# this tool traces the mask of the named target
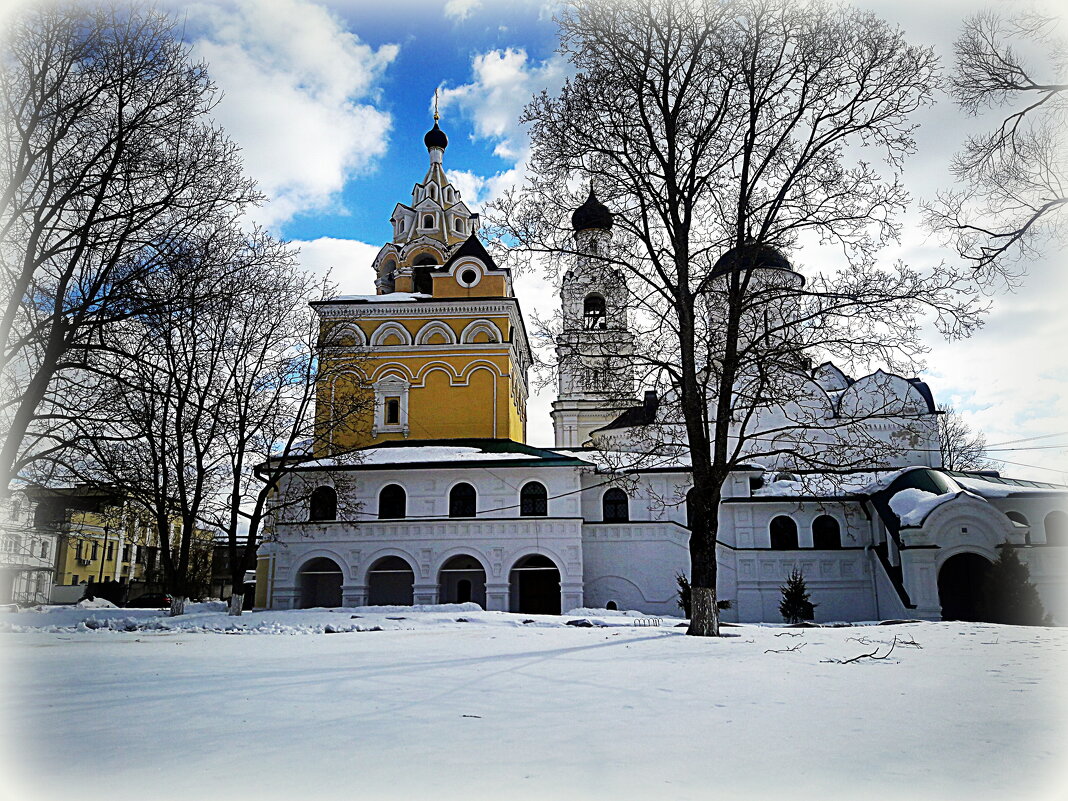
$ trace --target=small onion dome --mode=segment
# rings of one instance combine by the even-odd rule
[[[591,189],[589,195],[583,204],[574,211],[571,218],[573,229],[579,231],[590,229],[610,229],[613,224],[613,216],[608,208],[599,202]]]
[[[712,276],[723,275],[737,269],[760,268],[774,269],[793,272],[792,268],[788,260],[778,251],[770,246],[747,241],[743,246],[730,249],[717,260],[712,270]]]
[[[439,127],[437,121],[435,121],[433,128],[424,135],[424,143],[428,150],[432,148],[439,148],[443,150],[448,146],[448,139],[446,135]]]

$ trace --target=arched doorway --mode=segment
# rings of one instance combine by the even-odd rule
[[[414,578],[414,570],[406,560],[397,556],[387,556],[376,561],[368,572],[368,605],[393,605],[408,606],[413,604],[414,598],[413,590]]]
[[[299,608],[330,607],[338,607],[342,605],[342,593],[343,573],[337,563],[325,556],[312,559],[303,565],[298,574],[298,582],[300,593]]]
[[[951,557],[944,562],[938,574],[938,588],[943,620],[976,621],[984,621],[986,617],[983,601],[985,579],[991,567],[991,562],[979,554],[966,552]]]
[[[561,579],[559,570],[553,561],[545,555],[534,554],[523,558],[514,565],[510,573],[511,611],[530,614],[561,614]]]
[[[439,602],[444,603],[459,603],[474,602],[485,608],[486,602],[485,571],[481,563],[474,557],[467,555],[458,555],[447,560],[439,572]]]

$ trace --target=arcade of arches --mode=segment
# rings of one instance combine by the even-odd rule
[[[528,614],[561,614],[561,574],[555,563],[548,556],[533,554],[520,559],[510,571],[510,611]],[[414,603],[415,570],[405,559],[399,556],[385,556],[374,562],[367,574],[367,604],[373,606],[410,605]],[[486,608],[486,573],[481,561],[470,555],[462,554],[448,558],[438,573],[439,603],[475,603]],[[307,562],[298,572],[299,608],[342,607],[343,572],[337,563],[327,557],[318,557]]]

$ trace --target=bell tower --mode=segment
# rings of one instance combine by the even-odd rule
[[[576,255],[575,266],[564,275],[561,291],[562,329],[556,341],[558,362],[558,395],[552,410],[556,447],[581,447],[589,438],[590,432],[607,424],[634,405],[633,334],[629,331],[627,318],[629,295],[622,272],[608,261],[613,221],[611,211],[599,202],[591,188],[588,198],[572,215]]]

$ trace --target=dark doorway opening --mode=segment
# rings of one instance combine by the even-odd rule
[[[457,583],[456,595],[458,603],[465,603],[471,601],[472,588],[472,584],[470,580],[466,579],[460,579]]]
[[[478,559],[468,555],[458,555],[447,560],[439,572],[439,603],[459,603],[474,602],[485,608],[486,604],[485,571]]]
[[[414,578],[414,571],[407,561],[398,556],[388,556],[377,561],[368,573],[368,605],[393,605],[408,606],[413,604],[414,594],[413,590]]]
[[[942,566],[938,575],[938,588],[943,620],[976,621],[986,621],[988,616],[984,608],[984,586],[987,575],[991,567],[991,562],[979,554],[971,553],[962,553],[949,558]]]
[[[310,560],[302,567],[299,574],[300,597],[299,608],[330,607],[338,607],[342,605],[342,592],[343,574],[337,563],[328,558],[321,557]]]
[[[514,612],[530,614],[561,614],[561,580],[560,573],[554,562],[546,556],[535,554],[523,558],[513,567],[510,574],[511,596],[511,605]]]

